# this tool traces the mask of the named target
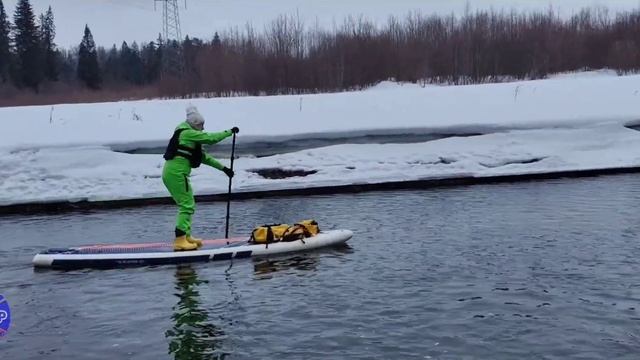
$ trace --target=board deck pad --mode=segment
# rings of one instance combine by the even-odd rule
[[[174,252],[173,246],[173,242],[158,242],[154,243],[117,244],[103,244],[64,248],[52,248],[42,253],[44,254],[119,254],[142,253],[155,253]],[[205,250],[236,246],[248,243],[249,239],[245,237],[236,237],[238,238],[220,239],[202,240],[203,246],[197,250]]]

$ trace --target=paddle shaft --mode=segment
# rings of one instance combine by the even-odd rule
[[[227,200],[226,217],[225,235],[225,239],[229,239],[229,230],[230,208],[231,197],[232,181],[232,177],[229,177]],[[230,165],[230,169],[233,171],[234,160],[235,152],[236,137],[236,133],[233,134],[232,145]]]

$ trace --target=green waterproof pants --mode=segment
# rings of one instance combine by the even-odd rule
[[[190,169],[188,166],[184,166],[182,159],[175,159],[166,162],[163,169],[162,180],[178,207],[178,212],[176,220],[176,237],[183,235],[191,235],[191,231],[192,217],[195,211],[195,202],[192,188],[189,181]]]

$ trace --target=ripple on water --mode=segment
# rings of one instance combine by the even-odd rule
[[[0,217],[2,231],[0,291],[11,302],[13,325],[1,346],[7,359],[72,358],[78,354],[91,359],[131,358],[142,359],[177,358],[283,359],[370,358],[494,359],[635,358],[640,351],[639,274],[640,245],[634,240],[640,232],[636,209],[640,201],[640,180],[634,175],[524,183],[300,198],[266,199],[233,203],[231,233],[247,234],[254,224],[316,218],[325,228],[349,228],[356,234],[346,247],[258,260],[104,271],[34,272],[30,265],[32,254],[47,247],[128,241],[157,241],[171,236],[174,208],[169,206],[107,211],[91,211],[48,216]],[[200,204],[194,226],[203,234],[221,234],[224,226],[225,204]]]

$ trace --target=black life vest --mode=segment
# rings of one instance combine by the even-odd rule
[[[165,152],[164,157],[165,160],[170,160],[178,156],[188,159],[192,168],[197,168],[201,165],[202,161],[203,153],[201,144],[197,143],[196,144],[195,148],[190,148],[179,144],[179,137],[182,132],[187,129],[183,128],[181,129],[177,129],[170,140]]]

